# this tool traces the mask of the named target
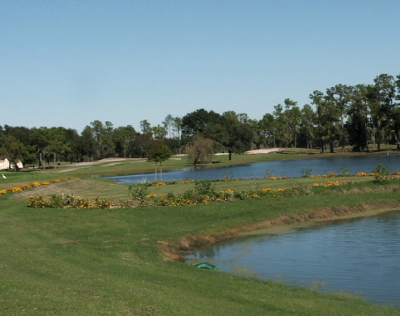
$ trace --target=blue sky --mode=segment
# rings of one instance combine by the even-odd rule
[[[0,125],[35,127],[59,126],[76,129],[79,133],[94,120],[111,121],[115,127],[132,125],[139,131],[139,122],[146,119],[154,126],[160,124],[168,114],[181,117],[200,108],[221,113],[231,111],[248,114],[250,118],[260,120],[264,114],[273,112],[273,107],[287,98],[297,101],[300,107],[310,102],[308,95],[315,90],[323,91],[337,84],[349,84],[372,83],[374,78],[383,73],[395,76],[400,74],[400,1],[396,0],[223,0],[67,0],[0,0]]]

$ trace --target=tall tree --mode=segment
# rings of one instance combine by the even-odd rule
[[[349,118],[346,127],[348,131],[349,137],[349,142],[353,147],[354,151],[361,151],[365,149],[369,150],[368,147],[369,132],[368,127],[368,102],[366,96],[368,92],[368,88],[364,85],[356,85],[353,91],[353,95],[351,104],[349,108],[348,113]]]
[[[382,74],[374,79],[374,85],[367,86],[367,97],[369,104],[371,118],[372,124],[375,130],[377,146],[377,150],[380,151],[381,142],[383,137],[383,129],[387,126],[389,122],[390,112],[394,107],[395,89],[395,84],[393,76],[390,76],[386,74]]]
[[[50,132],[48,128],[46,127],[42,127],[38,128],[34,128],[32,131],[31,140],[32,138],[32,144],[35,148],[35,150],[39,157],[39,162],[43,169],[47,168],[46,167],[45,162],[46,161],[47,149],[50,144]]]
[[[214,123],[216,114],[214,111],[209,112],[204,109],[199,109],[195,111],[187,114],[182,118],[182,134],[185,138],[190,140],[193,136],[198,135],[203,135],[207,126],[210,124]]]
[[[285,127],[286,131],[285,134],[285,138],[289,144],[292,143],[296,149],[297,145],[297,137],[298,131],[300,127],[301,112],[299,107],[297,106],[297,102],[293,101],[292,100],[288,98],[284,100],[285,108],[284,114],[285,120]]]
[[[396,94],[395,99],[396,101],[395,106],[391,112],[391,123],[395,134],[397,146],[397,149],[400,149],[400,76],[399,74],[396,78],[398,79],[395,82]]]
[[[102,159],[104,155],[103,152],[103,138],[105,130],[104,126],[102,122],[98,120],[96,120],[90,123],[92,130],[96,153],[96,159]]]
[[[114,130],[113,136],[113,140],[118,156],[126,158],[132,156],[132,152],[130,151],[130,147],[133,141],[138,134],[135,130],[131,125],[127,125],[126,127],[119,127]]]
[[[320,150],[322,154],[325,149],[325,144],[329,143],[331,153],[335,152],[334,151],[334,143],[339,137],[339,128],[338,124],[340,115],[339,111],[336,107],[335,103],[329,97],[325,95],[321,91],[316,90],[310,96],[312,103],[316,108],[316,121],[318,133],[318,137],[320,142]]]
[[[312,149],[313,147],[313,141],[315,138],[315,127],[314,129],[315,114],[312,108],[309,104],[305,104],[302,109],[301,112],[301,120],[300,124],[301,128],[301,135],[303,135],[305,139],[307,149]]]
[[[264,146],[269,147],[271,146],[275,148],[276,146],[276,126],[275,119],[274,115],[268,113],[267,112],[259,122],[262,132],[262,137],[264,140]]]
[[[69,144],[66,137],[65,129],[62,127],[53,127],[48,130],[48,143],[46,147],[45,146],[45,151],[53,156],[53,168],[56,168],[57,164],[56,163],[57,155],[62,155],[62,154],[70,152],[70,149]]]
[[[174,138],[177,139],[181,139],[182,123],[182,119],[179,117],[175,117],[173,120],[173,127],[172,127],[174,134]]]
[[[167,137],[169,138],[173,138],[173,132],[174,117],[170,114],[168,114],[165,118],[163,122],[163,126],[167,132]]]
[[[287,141],[285,138],[286,127],[285,123],[284,110],[281,104],[274,105],[273,118],[274,116],[275,136],[280,146],[285,146],[287,149]]]
[[[161,140],[165,138],[168,133],[165,127],[163,126],[158,125],[151,128],[152,133],[155,140]]]
[[[140,127],[143,135],[144,134],[151,133],[151,125],[147,120],[144,120],[140,121]]]
[[[78,148],[83,160],[90,161],[94,161],[97,150],[97,145],[96,141],[93,136],[94,132],[93,128],[91,126],[87,125],[83,130],[79,139],[79,141]]]
[[[340,127],[338,130],[339,142],[341,146],[343,151],[346,143],[347,135],[345,127],[345,124],[347,116],[348,108],[352,99],[352,95],[353,87],[339,84],[331,88],[327,89],[326,98],[327,102],[331,104],[337,112],[340,118]]]

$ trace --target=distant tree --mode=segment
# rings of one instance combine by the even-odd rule
[[[79,150],[79,141],[80,137],[78,133],[75,129],[66,129],[64,130],[66,141],[66,145],[63,152],[62,151],[62,155],[66,161],[74,162],[78,161],[80,155]]]
[[[368,148],[368,133],[369,135],[368,127],[369,123],[368,118],[368,102],[366,97],[367,91],[367,87],[364,85],[357,85],[353,92],[353,96],[351,105],[348,111],[349,118],[346,127],[348,131],[349,137],[349,142],[353,147],[354,151],[361,151]]]
[[[171,157],[172,153],[170,149],[165,143],[161,141],[154,142],[154,145],[150,148],[148,156],[149,161],[152,161],[156,163],[155,176],[155,181],[157,181],[157,164],[161,165],[160,166],[160,179],[162,182],[162,163],[167,160]]]
[[[96,120],[90,123],[92,130],[96,153],[96,159],[101,159],[104,157],[103,148],[103,138],[105,129],[103,124],[100,120]]]
[[[286,130],[285,137],[289,143],[293,144],[294,148],[298,147],[297,146],[297,138],[300,127],[301,111],[299,107],[297,106],[297,102],[293,101],[290,99],[285,99],[284,102],[285,106],[285,110],[284,114],[285,118],[285,128]]]
[[[51,154],[53,157],[53,168],[56,168],[56,164],[57,156],[60,155],[70,152],[69,144],[67,141],[66,136],[65,129],[61,127],[53,127],[48,130],[48,143],[46,147],[45,148],[46,153]]]
[[[391,121],[391,126],[390,126],[393,131],[397,146],[397,149],[400,149],[400,107],[398,106],[396,106],[391,112],[391,118],[390,123]]]
[[[251,129],[253,134],[252,141],[252,142],[258,150],[259,149],[261,148],[261,144],[263,141],[262,133],[263,135],[263,133],[261,125],[259,121],[254,119],[249,119],[248,122],[248,124]]]
[[[174,121],[174,117],[170,114],[168,114],[162,123],[163,123],[163,127],[164,127],[167,133],[167,137],[169,138],[173,138],[173,133],[172,133]]]
[[[130,143],[129,148],[129,152],[131,152],[134,157],[147,158],[149,153],[150,148],[153,146],[154,141],[151,135],[152,134],[147,133],[145,134],[140,134],[135,137]]]
[[[382,74],[374,79],[374,85],[367,86],[367,91],[366,96],[368,100],[372,125],[375,131],[376,137],[377,146],[377,150],[380,151],[380,147],[383,137],[383,130],[389,123],[390,112],[394,108],[395,88],[395,84],[393,76],[390,76],[386,74]]]
[[[151,135],[151,125],[147,120],[143,120],[141,121],[140,122],[140,126],[142,134],[146,134],[150,133]]]
[[[276,124],[274,115],[268,113],[263,116],[263,117],[259,122],[262,133],[263,143],[264,141],[264,146],[269,147],[271,146],[275,148],[276,146]]]
[[[46,167],[46,155],[48,154],[47,150],[50,143],[51,138],[50,135],[50,130],[46,127],[42,127],[38,128],[34,128],[32,131],[31,137],[32,141],[32,144],[35,148],[36,153],[37,153],[39,158],[39,162],[42,168],[45,169]]]
[[[113,135],[114,129],[113,125],[110,121],[106,121],[104,125],[100,120],[96,120],[92,122],[91,121],[90,125],[95,146],[95,159],[102,159],[115,156],[115,145],[113,141]]]
[[[189,113],[182,118],[182,135],[188,140],[189,140],[196,135],[203,135],[207,126],[213,123],[216,113],[212,111],[210,113],[204,109],[199,109],[195,111],[190,113]]]
[[[211,162],[211,160],[213,152],[213,148],[214,144],[213,140],[205,138],[201,136],[197,136],[193,141],[192,145],[188,146],[186,149],[186,153],[189,154],[191,160],[194,165],[196,165],[199,163],[205,164]]]
[[[96,151],[97,146],[96,141],[93,136],[94,132],[92,127],[90,126],[86,126],[83,130],[79,139],[78,149],[81,156],[83,160],[88,161],[92,161],[95,159]]]
[[[320,91],[316,90],[310,96],[311,102],[316,108],[315,114],[315,118],[317,126],[317,130],[320,148],[322,154],[325,150],[325,144],[329,142],[330,148],[330,152],[334,153],[334,141],[338,139],[338,125],[337,123],[339,119],[338,111],[335,107],[334,102],[330,100]]]
[[[285,134],[286,128],[285,121],[284,112],[283,108],[281,104],[278,104],[274,106],[273,116],[274,118],[273,123],[274,121],[274,134],[277,142],[282,146],[284,145],[287,149],[287,141],[285,138]]]
[[[168,133],[165,127],[163,126],[158,125],[151,128],[152,134],[155,140],[161,140],[165,138]]]
[[[315,118],[315,114],[312,108],[309,104],[305,104],[301,110],[300,125],[300,136],[301,140],[307,149],[312,149],[313,147],[313,142],[315,138],[315,128],[314,124]]]
[[[399,74],[396,78],[398,79],[395,82],[396,94],[395,99],[397,102],[396,101],[395,105],[390,114],[391,116],[391,120],[392,128],[395,134],[397,146],[397,149],[400,149],[400,76]]]
[[[231,124],[227,125],[227,128],[229,137],[229,141],[225,144],[229,151],[235,153],[243,153],[251,148],[251,143],[253,139],[253,131],[250,125],[246,124],[240,124]]]
[[[102,149],[103,157],[101,158],[106,158],[115,157],[115,144],[113,138],[114,128],[113,124],[109,121],[105,121],[105,124],[103,138]]]
[[[173,120],[173,127],[172,127],[174,134],[174,139],[181,139],[182,123],[182,119],[179,117],[175,117]]]
[[[345,123],[347,118],[348,109],[350,105],[352,98],[353,87],[339,84],[331,88],[327,89],[326,100],[332,104],[336,110],[337,115],[340,117],[340,128],[338,129],[339,141],[343,151],[346,143],[347,135],[345,127]]]
[[[130,150],[131,145],[134,140],[137,136],[138,134],[135,130],[131,125],[129,125],[125,127],[119,127],[114,130],[113,137],[113,141],[115,145],[116,151],[119,157],[125,157],[123,158],[131,157],[133,154]]]

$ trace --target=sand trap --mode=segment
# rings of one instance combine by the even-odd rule
[[[280,148],[266,148],[264,149],[251,150],[244,153],[248,154],[265,154],[277,152],[281,150]]]

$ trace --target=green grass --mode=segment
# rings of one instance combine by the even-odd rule
[[[164,260],[157,247],[168,244],[173,245],[186,236],[203,236],[273,219],[282,215],[302,213],[319,208],[371,204],[382,205],[400,201],[400,193],[396,191],[385,192],[310,196],[280,199],[255,199],[222,204],[205,205],[194,207],[155,207],[111,210],[31,209],[26,206],[27,197],[32,194],[70,191],[78,195],[92,197],[99,195],[111,197],[127,197],[127,186],[87,175],[80,180],[73,180],[36,188],[19,193],[0,196],[0,315],[221,315],[400,315],[400,310],[376,305],[346,294],[321,293],[310,289],[296,288],[273,282],[267,282],[226,273],[206,271],[181,263]],[[331,179],[291,179],[275,181],[264,180],[221,182],[216,183],[218,189],[242,189],[251,186],[285,187],[298,183],[309,185],[317,181],[324,182]],[[75,176],[81,171],[62,173],[55,170],[29,173],[7,173],[7,183],[0,182],[0,188],[36,181],[54,179],[66,176]],[[187,190],[187,186],[172,185],[164,187],[150,188],[159,194],[168,189]],[[101,174],[103,166],[92,167],[93,174]],[[359,187],[367,186],[364,181]]]

